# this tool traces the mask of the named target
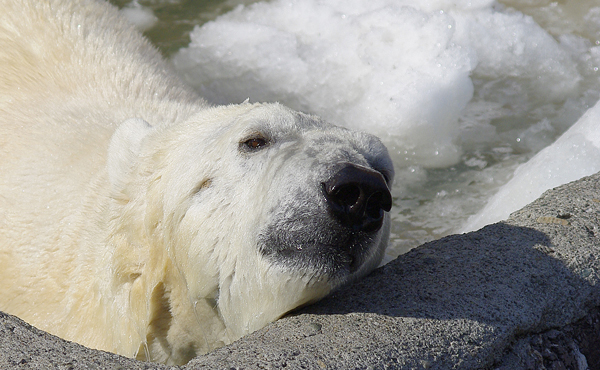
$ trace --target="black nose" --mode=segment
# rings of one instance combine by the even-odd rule
[[[390,211],[392,204],[391,195],[384,178],[381,173],[368,168],[348,163],[338,172],[322,185],[332,214],[345,225],[354,229],[367,232],[373,232],[379,230],[383,223],[384,211]]]

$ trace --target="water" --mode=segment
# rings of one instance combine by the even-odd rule
[[[550,2],[545,0],[476,0],[459,2],[448,0],[369,0],[291,1],[275,0],[255,4],[251,1],[140,0],[136,2],[115,0],[172,62],[177,71],[208,100],[215,103],[239,103],[248,98],[252,101],[279,101],[299,110],[315,113],[335,123],[378,134],[388,146],[397,168],[396,182],[392,191],[394,200],[392,236],[388,259],[425,242],[478,225],[471,216],[483,212],[503,217],[520,205],[501,200],[524,192],[523,185],[507,184],[517,168],[556,140],[598,101],[600,89],[600,0]],[[556,173],[578,174],[596,169],[581,162],[565,161],[570,156],[595,161],[599,144],[590,140],[584,156],[568,148],[583,143],[576,134],[546,150],[544,156],[519,169],[516,177],[527,178],[541,168],[539,163],[553,163],[554,183],[539,175],[536,185],[537,190],[571,179]],[[578,133],[591,134],[600,128],[589,118]],[[505,196],[482,211],[494,194],[503,189]],[[583,171],[563,171],[567,162]]]
[[[189,35],[196,25],[201,25],[216,18],[220,15],[229,11],[241,4],[249,4],[256,1],[248,0],[144,0],[139,1],[123,0],[109,0],[120,8],[134,10],[127,15],[137,18],[145,18],[144,12],[148,11],[156,17],[156,21],[151,27],[146,29],[144,24],[141,28],[146,36],[162,51],[165,56],[170,56],[190,43]]]

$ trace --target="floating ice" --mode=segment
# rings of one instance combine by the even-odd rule
[[[455,39],[462,44],[472,47],[475,51],[479,62],[475,72],[477,77],[495,81],[496,85],[501,80],[519,80],[529,91],[514,90],[513,94],[522,94],[526,92],[543,101],[560,101],[573,94],[581,79],[571,55],[549,34],[530,17],[519,13],[502,13],[489,8],[473,13],[460,12],[456,14],[457,24],[457,33]]]
[[[457,117],[472,96],[473,89],[469,74],[474,65],[473,55],[466,49],[451,42],[456,27],[453,18],[442,12],[427,12],[390,1],[338,1],[322,2],[309,0],[300,2],[277,1],[241,7],[193,31],[191,44],[173,59],[176,68],[212,102],[240,102],[248,98],[259,101],[281,101],[297,109],[316,113],[333,122],[357,129],[367,130],[385,137],[391,136],[404,157],[414,158],[421,163],[441,166],[455,163],[459,158],[460,151],[452,141],[458,133]]]
[[[595,173],[600,171],[600,101],[595,106],[587,111],[580,120],[561,136],[556,142],[542,150],[530,160],[517,168],[512,179],[493,196],[481,212],[470,218],[464,228],[464,232],[478,229],[488,224],[508,218],[511,212],[518,210],[539,197],[544,191]]]
[[[216,103],[240,102],[248,98],[257,101],[280,101],[296,109],[318,114],[337,124],[374,133],[384,138],[398,165],[415,164],[430,167],[443,167],[459,162],[462,150],[456,140],[460,135],[459,116],[473,96],[472,74],[488,79],[517,81],[518,85],[547,100],[563,99],[573,91],[581,78],[569,56],[553,38],[530,18],[517,12],[498,12],[490,0],[464,2],[442,0],[302,1],[278,0],[239,8],[193,30],[189,47],[180,51],[173,59],[176,69],[209,100]]]
[[[158,18],[154,14],[152,10],[148,8],[141,5],[137,0],[133,0],[133,1],[123,8],[120,11],[123,16],[138,29],[143,32],[153,27],[158,22]]]

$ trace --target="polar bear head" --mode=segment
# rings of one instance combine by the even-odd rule
[[[170,325],[179,320],[184,328],[165,334],[171,342],[189,337],[191,352],[201,352],[223,343],[227,343],[261,327],[297,307],[321,298],[333,289],[370,271],[380,263],[389,234],[390,189],[394,174],[392,163],[383,144],[374,136],[337,127],[315,117],[296,112],[277,104],[246,104],[209,108],[182,122],[167,125],[135,119],[124,122],[113,136],[108,155],[108,172],[114,205],[112,209],[116,249],[116,281],[126,281],[132,285],[131,306],[136,312],[157,302],[167,307],[150,309],[140,320],[149,325],[162,310],[168,310]],[[146,341],[152,340],[146,329]],[[216,330],[222,334],[206,334]]]

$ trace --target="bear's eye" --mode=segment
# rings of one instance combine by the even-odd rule
[[[250,139],[245,142],[245,145],[251,149],[257,149],[262,147],[266,145],[267,143],[265,139],[261,138],[252,138],[254,139]]]
[[[243,149],[251,151],[255,151],[265,147],[269,145],[269,140],[261,136],[254,136],[250,138],[245,140],[240,143],[240,147]]]

